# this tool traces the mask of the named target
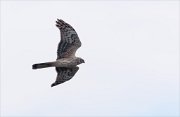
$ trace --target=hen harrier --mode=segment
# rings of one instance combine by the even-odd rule
[[[57,19],[56,24],[60,31],[61,39],[60,43],[58,45],[57,53],[57,57],[56,61],[43,63],[40,63],[32,65],[33,70],[34,69],[37,69],[49,67],[56,67],[57,76],[56,81],[50,86],[52,87],[65,82],[66,81],[70,80],[76,73],[79,69],[78,65],[85,62],[82,58],[78,57],[75,56],[76,51],[81,45],[81,41],[80,41],[78,36],[76,32],[72,26],[60,19]]]

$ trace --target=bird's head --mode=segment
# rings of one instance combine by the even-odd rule
[[[79,57],[77,59],[77,64],[80,64],[85,63],[84,59],[83,59]]]

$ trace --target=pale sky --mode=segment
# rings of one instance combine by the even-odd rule
[[[180,116],[179,73],[179,31],[180,33],[179,23],[180,19],[179,14],[179,1],[86,1],[25,1],[1,1],[1,116],[32,116],[36,117],[41,116],[127,116],[155,116]],[[59,30],[55,27],[55,22],[57,18],[62,19],[72,25],[78,33],[82,43],[82,47],[78,50],[76,55],[85,59],[86,63],[79,66],[79,70],[71,80],[52,88],[49,86],[56,80],[56,73],[54,68],[36,70],[32,70],[32,64],[40,62],[55,61],[57,46],[60,40]]]

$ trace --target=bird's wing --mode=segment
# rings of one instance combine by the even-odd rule
[[[79,67],[66,68],[64,67],[56,67],[57,75],[56,81],[50,86],[52,87],[65,82],[71,79],[76,73],[79,69]]]
[[[81,41],[80,41],[78,36],[76,32],[72,26],[62,20],[57,19],[56,24],[56,26],[60,29],[61,39],[60,43],[58,44],[57,55],[57,59],[71,57],[75,56],[75,53],[77,49],[81,46]]]

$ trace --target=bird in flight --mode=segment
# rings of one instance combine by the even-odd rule
[[[56,61],[41,63],[34,64],[32,65],[32,69],[38,69],[50,67],[55,67],[57,74],[56,81],[50,86],[52,87],[65,82],[71,79],[76,73],[79,69],[78,65],[85,62],[82,58],[74,56],[78,48],[81,47],[81,42],[76,32],[72,26],[60,19],[57,19],[56,24],[56,25],[60,31],[61,39],[60,43],[58,45],[57,53],[57,57]]]

